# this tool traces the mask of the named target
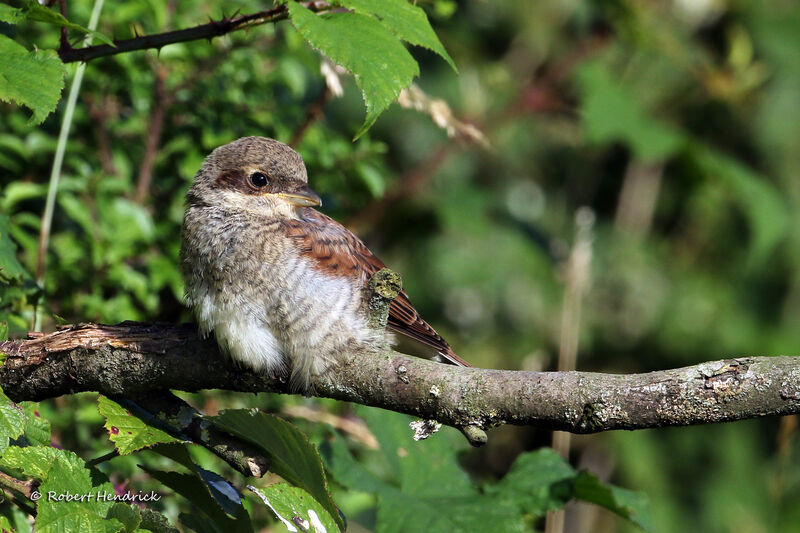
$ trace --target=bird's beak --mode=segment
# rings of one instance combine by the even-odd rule
[[[306,207],[321,206],[322,202],[320,196],[306,185],[304,185],[292,193],[278,193],[275,195],[297,206]]]

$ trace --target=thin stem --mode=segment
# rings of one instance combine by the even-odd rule
[[[588,281],[591,261],[591,232],[594,221],[594,214],[588,207],[581,207],[576,214],[576,224],[577,228],[575,240],[567,265],[561,321],[561,333],[559,346],[558,371],[572,371],[576,369],[581,316],[582,298]],[[546,513],[545,533],[560,533],[564,531],[566,508]],[[552,439],[552,448],[568,461],[571,442],[571,432],[554,431]]]
[[[64,63],[90,60],[126,52],[155,48],[159,49],[168,44],[205,39],[209,39],[239,30],[272,22],[288,19],[288,9],[285,4],[271,9],[251,14],[211,22],[193,27],[123,40],[115,40],[114,45],[101,45],[75,49],[71,48],[67,49],[63,48],[59,50],[59,56]],[[331,5],[323,1],[301,2],[306,7],[315,12],[327,11],[331,9]]]
[[[301,142],[310,126],[323,115],[324,108],[331,95],[331,91],[326,85],[319,97],[314,102],[309,108],[304,119],[294,132],[290,141],[289,145],[296,148]]]
[[[36,509],[20,498],[12,493],[5,493],[10,496],[9,500],[18,507],[29,516],[36,517],[37,513]]]
[[[36,273],[36,280],[39,287],[44,288],[46,269],[46,259],[49,243],[57,191],[67,142],[72,122],[73,115],[86,65],[85,63],[80,63],[77,68],[70,90],[60,132],[50,177],[47,198],[41,226]],[[88,27],[91,30],[96,30],[104,0],[95,0]],[[44,295],[42,295],[36,305],[32,330],[40,331],[43,316]],[[86,43],[91,43],[92,35],[88,33]]]
[[[61,49],[66,49],[71,48],[68,39],[68,31],[66,25],[61,28],[60,43]],[[59,0],[59,6],[61,15],[65,18],[67,18],[66,9],[66,0]]]
[[[36,481],[31,479],[27,480],[21,480],[9,475],[4,472],[0,472],[0,487],[13,491],[29,498],[36,485]]]
[[[148,128],[145,141],[145,149],[138,175],[135,202],[139,204],[143,204],[150,190],[153,173],[166,115],[173,99],[172,95],[166,88],[166,79],[168,75],[167,66],[158,63],[154,68],[155,78],[154,82],[152,110],[148,122]]]
[[[95,458],[91,460],[86,463],[88,466],[93,467],[98,465],[102,463],[115,458],[119,456],[119,453],[116,449],[112,451],[101,456]]]

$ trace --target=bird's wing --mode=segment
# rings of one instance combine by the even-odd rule
[[[384,263],[372,253],[362,241],[346,228],[331,218],[311,208],[305,208],[300,219],[285,222],[287,235],[298,242],[301,253],[311,258],[318,269],[335,276],[343,276],[367,280],[375,273],[385,267]],[[421,318],[410,302],[406,291],[401,291],[390,304],[387,328],[433,349],[447,362],[461,366],[471,366],[455,354],[447,342],[429,325]]]

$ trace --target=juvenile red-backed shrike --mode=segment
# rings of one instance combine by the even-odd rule
[[[398,335],[397,339],[369,325],[365,293],[369,278],[385,264],[371,253],[363,242],[342,225],[313,208],[322,204],[319,196],[309,188],[306,168],[300,155],[280,142],[264,137],[246,137],[215,149],[204,162],[187,194],[187,206],[182,229],[181,267],[186,286],[186,298],[204,335],[213,331],[222,350],[244,365],[277,375],[291,368],[291,382],[298,389],[308,389],[310,377],[323,373],[342,352],[356,349],[379,350],[391,342],[406,340],[423,349],[413,355],[427,355],[452,364],[468,366],[417,313],[404,290],[391,302],[387,328]]]

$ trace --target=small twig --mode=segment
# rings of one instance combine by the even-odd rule
[[[4,491],[0,491],[0,498],[4,494],[9,497],[10,501],[16,506],[20,508],[23,512],[32,517],[37,517],[37,512],[36,508],[13,493],[7,493]]]
[[[99,98],[99,104],[91,94],[86,98],[88,105],[90,117],[95,125],[95,135],[98,147],[98,156],[104,173],[112,176],[116,175],[117,171],[113,159],[110,142],[110,134],[107,124],[110,119],[115,119],[118,114],[118,106],[112,94],[105,93]]]
[[[357,229],[373,223],[383,215],[387,208],[399,200],[412,196],[424,186],[430,178],[434,176],[436,171],[459,146],[455,140],[451,140],[444,143],[413,168],[404,174],[397,180],[397,184],[383,196],[369,204],[355,215],[349,218],[345,223],[347,227]]]
[[[146,131],[145,148],[138,175],[135,202],[139,204],[143,203],[149,191],[153,173],[153,169],[161,140],[161,135],[167,111],[172,103],[173,95],[167,91],[165,83],[168,73],[167,67],[159,63],[154,66],[155,75],[152,110],[148,122],[148,127]]]
[[[477,426],[473,425],[469,425],[458,428],[472,446],[477,447],[485,445],[488,441],[488,436],[484,430]]]
[[[116,449],[103,455],[95,458],[86,462],[87,466],[94,467],[104,462],[108,461],[117,457],[120,455]]]
[[[592,252],[591,243],[595,215],[589,207],[578,208],[575,218],[576,226],[575,240],[566,267],[564,292],[561,319],[561,331],[559,347],[558,371],[571,371],[576,369],[581,318],[582,300],[589,278]],[[545,533],[562,533],[564,529],[566,508],[547,512],[545,524]],[[571,441],[571,432],[554,431],[552,438],[552,448],[566,460],[569,460]]]
[[[125,397],[111,397],[118,403],[126,408],[149,424],[156,426],[176,438],[193,442],[206,448],[228,463],[235,469],[247,477],[261,477],[267,473],[270,461],[251,445],[220,430],[207,421],[190,405],[168,391],[158,391],[144,395],[140,395],[132,399]]]
[[[66,63],[80,61],[86,62],[100,57],[104,57],[132,51],[148,49],[158,49],[170,44],[205,39],[210,39],[243,29],[286,19],[288,15],[288,9],[286,3],[274,8],[247,15],[238,16],[208,23],[189,28],[136,37],[124,40],[115,40],[113,45],[99,45],[76,49],[62,47],[58,52],[62,61]],[[332,7],[327,2],[319,1],[302,2],[302,5],[315,12],[329,11]]]
[[[575,241],[566,266],[564,291],[561,318],[561,329],[557,371],[571,371],[576,370],[583,295],[589,280],[592,253],[591,242],[595,215],[589,207],[581,207],[575,215],[576,227]],[[569,456],[570,440],[570,433],[564,432],[554,432],[553,439],[553,449],[567,460]]]
[[[171,90],[167,90],[166,83],[169,72],[166,66],[162,62],[154,65],[155,78],[153,93],[153,106],[148,121],[145,143],[145,150],[142,158],[137,181],[137,188],[135,198],[136,203],[142,204],[150,191],[155,163],[161,142],[161,138],[168,111],[175,99],[175,94],[181,90],[189,87],[202,77],[212,72],[228,57],[228,52],[234,47],[230,47],[216,54],[197,68],[193,69],[183,82]]]
[[[321,409],[314,409],[300,405],[291,405],[281,408],[281,414],[293,418],[301,418],[316,423],[323,423],[332,426],[338,430],[348,434],[354,439],[370,449],[378,449],[379,446],[376,438],[370,431],[364,422],[359,419],[348,418],[331,413]]]
[[[332,95],[330,89],[326,86],[320,95],[312,104],[307,111],[306,115],[303,120],[294,132],[288,145],[296,148],[300,143],[309,127],[322,116],[326,104]]]
[[[645,236],[649,232],[654,216],[664,171],[664,162],[645,163],[633,159],[628,163],[619,197],[614,223],[615,228],[626,232],[637,237]]]
[[[4,472],[0,471],[0,487],[13,491],[29,499],[32,493],[38,486],[38,482],[34,479],[20,480]]]
[[[492,148],[487,138],[475,125],[457,118],[447,102],[443,99],[430,96],[413,82],[410,86],[401,91],[397,101],[400,106],[407,109],[412,109],[427,114],[432,120],[435,125],[444,130],[449,138],[461,138],[480,147],[485,150],[491,150]]]
[[[77,66],[70,90],[60,131],[51,171],[45,207],[41,222],[36,271],[36,281],[40,288],[44,288],[46,269],[46,263],[56,198],[67,141],[71,127],[72,118],[86,65],[85,63]],[[31,329],[37,331],[41,329],[41,324],[44,313],[44,291],[35,307],[32,325]],[[96,29],[104,0],[95,0],[88,27],[91,31]],[[86,43],[91,43],[93,37],[90,33],[86,38]],[[61,6],[63,11],[64,7],[63,0]]]
[[[39,482],[35,479],[20,480],[4,472],[0,471],[0,501],[3,495],[8,496],[12,502],[30,516],[36,516],[36,509],[28,503],[32,494],[39,487]],[[19,499],[20,494],[25,500]]]
[[[791,471],[790,467],[792,463],[792,454],[793,442],[797,434],[798,426],[798,418],[796,415],[781,418],[777,435],[776,436],[776,444],[777,466],[774,477],[772,481],[771,494],[772,498],[776,501],[780,501],[784,496],[786,474]]]
[[[68,31],[66,26],[61,26],[60,44],[61,48],[66,50],[72,48],[68,40]],[[61,15],[66,19],[67,18],[66,9],[66,0],[59,0],[59,6]]]

